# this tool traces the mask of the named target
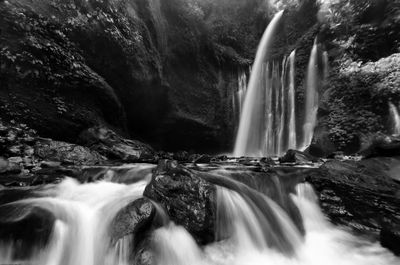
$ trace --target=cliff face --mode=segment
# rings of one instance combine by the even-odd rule
[[[268,8],[263,1],[228,1],[140,0],[40,1],[14,0],[0,2],[0,58],[1,62],[0,83],[1,117],[27,123],[42,135],[73,142],[82,130],[95,124],[105,124],[123,133],[150,143],[160,149],[194,149],[198,151],[216,151],[227,150],[234,138],[234,122],[231,118],[232,112],[231,96],[237,85],[237,70],[243,67],[247,69],[264,28],[268,21]]]

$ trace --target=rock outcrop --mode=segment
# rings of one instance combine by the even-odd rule
[[[152,180],[145,190],[144,195],[148,198],[158,202],[164,208],[170,217],[175,223],[184,227],[193,235],[197,242],[204,244],[214,241],[214,221],[216,215],[214,201],[216,191],[215,186],[199,177],[195,175],[192,171],[181,166],[174,161],[162,160],[156,170]]]
[[[390,176],[390,170],[394,162],[386,159],[377,158],[363,160],[359,162],[351,161],[330,161],[324,164],[321,168],[308,171],[303,173],[305,180],[313,185],[319,194],[320,203],[323,210],[333,223],[345,226],[365,236],[369,236],[376,240],[380,238],[382,245],[387,247],[394,251],[398,251],[397,247],[400,243],[397,239],[396,234],[397,228],[400,224],[400,218],[399,214],[400,208],[400,183]],[[399,159],[395,164],[400,163]]]

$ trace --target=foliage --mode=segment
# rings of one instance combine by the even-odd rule
[[[383,132],[389,132],[388,110],[388,102],[390,101],[397,105],[400,101],[400,69],[398,66],[400,62],[400,54],[394,54],[375,63],[362,64],[350,61],[342,62],[343,67],[339,72],[332,74],[330,79],[326,86],[327,92],[329,95],[328,99],[325,103],[330,111],[327,118],[324,122],[328,125],[331,139],[339,149],[345,149],[363,134]]]

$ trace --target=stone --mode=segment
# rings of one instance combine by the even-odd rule
[[[284,156],[279,158],[279,162],[282,163],[300,163],[298,164],[311,163],[317,162],[320,161],[316,158],[312,156],[297,150],[295,150],[289,149]]]
[[[165,208],[172,221],[188,230],[194,237],[198,243],[202,244],[211,243],[214,239],[214,222],[216,215],[214,207],[214,201],[216,189],[214,185],[197,176],[194,172],[180,165],[176,161],[166,160],[160,160],[157,168],[154,173],[151,181],[145,189],[144,196],[158,203]]]
[[[154,161],[155,156],[155,152],[150,146],[135,140],[126,139],[117,134],[113,131],[107,128],[103,127],[93,127],[81,133],[79,138],[81,143],[86,146],[110,159],[119,160],[126,162],[149,162]]]
[[[118,212],[115,218],[112,223],[111,227],[111,237],[113,242],[115,242],[119,239],[127,235],[131,234],[135,234],[139,232],[147,226],[149,226],[151,223],[156,211],[154,205],[149,199],[145,198],[141,198],[136,200],[129,204]]]
[[[89,148],[77,145],[59,141],[56,141],[49,139],[40,138],[36,143],[35,148],[35,155],[44,160],[51,161],[55,161],[60,162],[64,164],[83,165],[92,165],[97,164],[105,160],[105,158],[95,151],[90,150]]]

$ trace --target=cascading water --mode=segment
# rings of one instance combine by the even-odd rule
[[[309,62],[307,70],[306,88],[305,99],[305,111],[304,115],[303,136],[303,140],[301,149],[304,149],[311,143],[313,135],[317,120],[318,102],[318,85],[319,81],[318,70],[318,46],[317,39],[315,39],[314,44],[312,48]]]
[[[399,135],[400,133],[400,116],[398,110],[395,105],[391,102],[389,102],[389,106],[390,114],[392,121],[392,131],[394,135]]]
[[[289,93],[288,97],[289,103],[288,102],[289,122],[289,130],[288,149],[296,149],[297,147],[297,143],[296,122],[296,109],[295,82],[295,56],[296,52],[294,51],[290,54],[289,59],[289,63],[290,67],[289,74]]]
[[[356,237],[330,224],[319,209],[317,197],[309,184],[297,184],[296,194],[283,194],[283,187],[275,187],[278,191],[277,202],[273,201],[259,185],[246,185],[231,178],[236,171],[223,170],[227,175],[213,174],[212,178],[222,185],[216,188],[215,209],[217,214],[215,231],[217,241],[202,247],[198,246],[191,234],[182,227],[170,222],[167,216],[163,217],[162,227],[154,230],[151,238],[154,257],[153,265],[261,265],[265,264],[288,265],[318,265],[322,264],[333,265],[392,265],[399,264],[399,259],[378,245]],[[135,169],[133,178],[137,182],[130,184],[111,183],[107,179],[92,183],[81,184],[69,178],[58,184],[45,186],[36,191],[41,197],[21,200],[0,207],[16,206],[6,217],[10,220],[23,218],[25,211],[38,206],[53,214],[56,219],[49,240],[46,245],[37,248],[29,258],[15,258],[14,247],[19,242],[9,242],[9,244],[0,244],[0,264],[78,265],[125,265],[132,264],[130,256],[134,250],[134,235],[124,236],[112,245],[110,238],[110,224],[118,211],[126,206],[132,201],[142,196],[144,188],[149,181],[149,175],[141,173],[154,166],[141,166]],[[281,205],[283,196],[294,203],[301,215],[305,233],[301,233],[287,209]]]
[[[40,192],[42,198],[23,199],[1,207],[14,207],[8,214],[7,219],[12,222],[21,218],[21,214],[35,208],[43,209],[53,214],[56,220],[46,248],[36,250],[28,260],[21,260],[17,257],[19,253],[15,253],[13,246],[16,242],[10,242],[0,247],[0,264],[21,264],[62,265],[126,265],[126,248],[130,248],[126,239],[121,239],[114,247],[110,242],[109,228],[118,211],[136,199],[142,197],[143,192],[149,180],[148,176],[144,176],[131,185],[113,183],[106,181],[84,184],[79,184],[76,180],[67,179],[57,185],[50,185]],[[139,169],[146,171],[154,165],[139,165],[134,168],[138,174]]]
[[[263,91],[264,84],[262,82],[266,79],[261,78],[264,74],[263,68],[265,59],[268,54],[269,48],[272,42],[272,37],[277,29],[283,13],[283,10],[275,15],[264,33],[258,49],[249,82],[242,110],[238,132],[236,140],[234,153],[236,157],[244,155],[251,156],[258,156],[262,155],[265,148],[265,138],[264,129],[259,130],[259,128],[265,128],[264,111],[264,106],[265,97]]]
[[[245,94],[246,94],[247,86],[247,77],[246,72],[242,70],[242,71],[239,72],[238,79],[238,92],[237,90],[238,106],[239,106],[238,111],[239,114],[242,113],[243,106]]]

